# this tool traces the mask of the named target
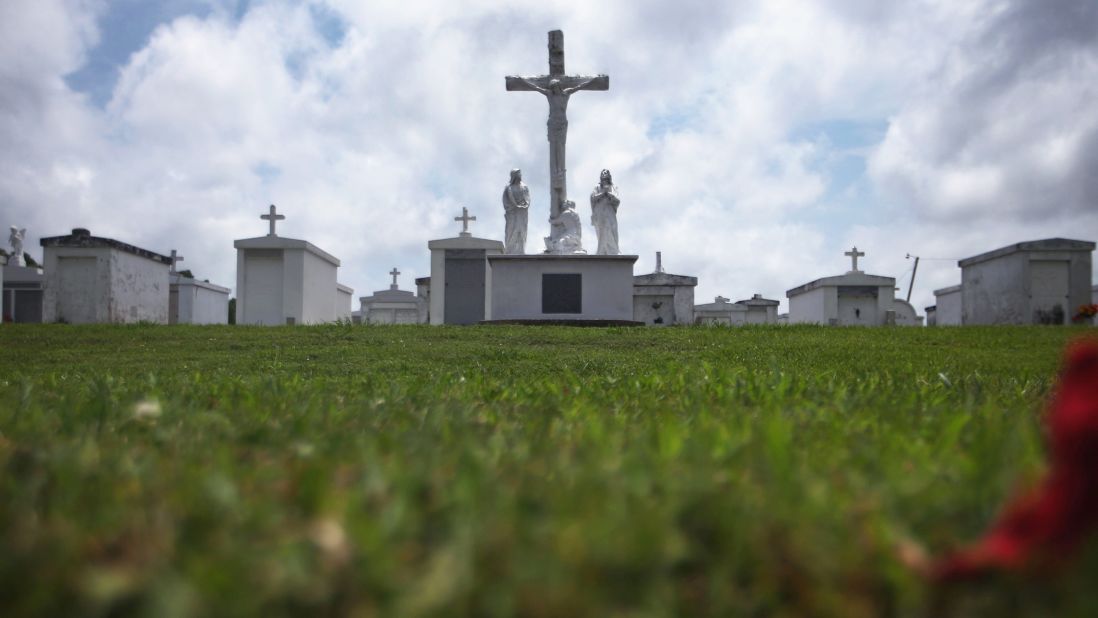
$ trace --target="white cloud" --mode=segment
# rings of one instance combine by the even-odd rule
[[[0,4],[0,163],[0,214],[44,237],[79,226],[161,252],[179,249],[196,275],[230,285],[236,280],[232,240],[265,233],[258,215],[273,202],[288,216],[280,233],[309,240],[344,259],[340,278],[364,295],[388,285],[387,270],[399,265],[406,290],[413,276],[428,275],[427,240],[452,235],[463,204],[479,216],[474,232],[499,239],[503,226],[499,196],[511,167],[522,167],[534,197],[530,249],[547,230],[545,100],[536,94],[505,92],[503,75],[546,71],[545,32],[558,26],[566,31],[568,71],[611,74],[611,91],[576,94],[569,108],[569,195],[586,212],[586,197],[603,166],[611,168],[623,194],[620,222],[622,248],[641,255],[636,272],[650,272],[659,249],[670,272],[700,276],[698,299],[758,293],[784,300],[784,289],[846,269],[842,251],[858,243],[874,273],[900,275],[911,265],[902,255],[915,250],[959,257],[1041,235],[1095,236],[1093,169],[1098,148],[1098,111],[1093,108],[1096,58],[1086,2],[1059,2],[1048,13],[1073,7],[1072,19],[1032,19],[1041,3],[930,1],[900,4],[850,0],[780,0],[737,4],[617,0],[597,6],[576,0],[451,3],[269,0],[255,3],[239,19],[230,7],[161,24],[121,69],[110,103],[102,110],[64,84],[63,76],[79,68],[96,43],[99,3],[47,0]],[[835,164],[870,150],[869,173],[855,182],[878,200],[861,211]],[[886,126],[881,143],[844,144],[831,125],[845,122]],[[319,14],[342,20],[342,38],[327,39]],[[920,281],[946,281],[949,269],[920,265]],[[918,283],[915,305],[929,304],[929,289]]]

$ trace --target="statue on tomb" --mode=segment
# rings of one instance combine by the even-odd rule
[[[590,200],[592,211],[592,224],[595,228],[597,237],[597,255],[616,255],[620,253],[618,243],[617,212],[620,203],[617,188],[613,183],[610,171],[605,168],[600,174],[600,182],[591,193]]]
[[[11,231],[9,239],[12,249],[11,256],[9,259],[9,264],[20,266],[26,266],[24,251],[24,242],[26,234],[26,228],[19,229],[15,226],[10,226]]]
[[[505,212],[505,254],[525,254],[525,245],[527,237],[528,215],[530,203],[529,189],[522,181],[522,174],[520,169],[512,169],[510,173],[510,182],[503,191],[502,201]]]
[[[559,215],[550,219],[550,223],[562,230],[557,236],[546,238],[547,252],[554,254],[582,254],[586,253],[582,247],[582,233],[580,219],[575,210],[575,203],[569,200],[563,203],[561,211]]]

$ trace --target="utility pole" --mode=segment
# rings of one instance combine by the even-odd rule
[[[910,300],[920,258],[919,256],[913,256],[907,253],[906,258],[907,259],[914,257],[915,261],[907,295],[906,300],[910,304]]]

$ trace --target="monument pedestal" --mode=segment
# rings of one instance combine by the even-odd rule
[[[490,292],[491,322],[533,322],[580,323],[584,322],[633,323],[633,266],[637,259],[636,255],[488,255],[487,262],[492,283]]]

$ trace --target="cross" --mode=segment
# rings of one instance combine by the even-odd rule
[[[170,272],[173,273],[177,272],[176,268],[177,262],[183,261],[186,259],[182,256],[178,255],[176,250],[172,249],[170,253]]]
[[[269,214],[261,215],[261,219],[269,221],[270,229],[268,236],[276,236],[276,221],[286,219],[285,215],[276,214],[276,207],[272,204],[269,209]]]
[[[566,111],[569,98],[573,93],[582,90],[605,91],[609,89],[609,79],[607,75],[585,76],[565,76],[564,57],[564,40],[562,30],[548,32],[549,74],[535,77],[515,76],[505,76],[506,91],[534,91],[546,96],[549,104],[548,137],[550,148],[550,162],[551,218],[559,216],[563,203],[567,200],[565,155],[567,134],[567,122]]]
[[[468,225],[470,221],[475,221],[478,219],[474,216],[469,216],[467,208],[463,206],[463,212],[462,216],[454,218],[454,221],[461,221],[463,224],[463,230],[460,235],[462,237],[470,237],[471,235],[468,230]]]
[[[393,277],[393,281],[391,285],[392,290],[398,290],[397,277],[398,275],[403,274],[394,267],[392,271],[388,273]]]
[[[865,256],[865,252],[859,252],[855,246],[852,250],[843,254],[852,258],[852,268],[851,272],[859,272],[857,265],[858,258]]]

